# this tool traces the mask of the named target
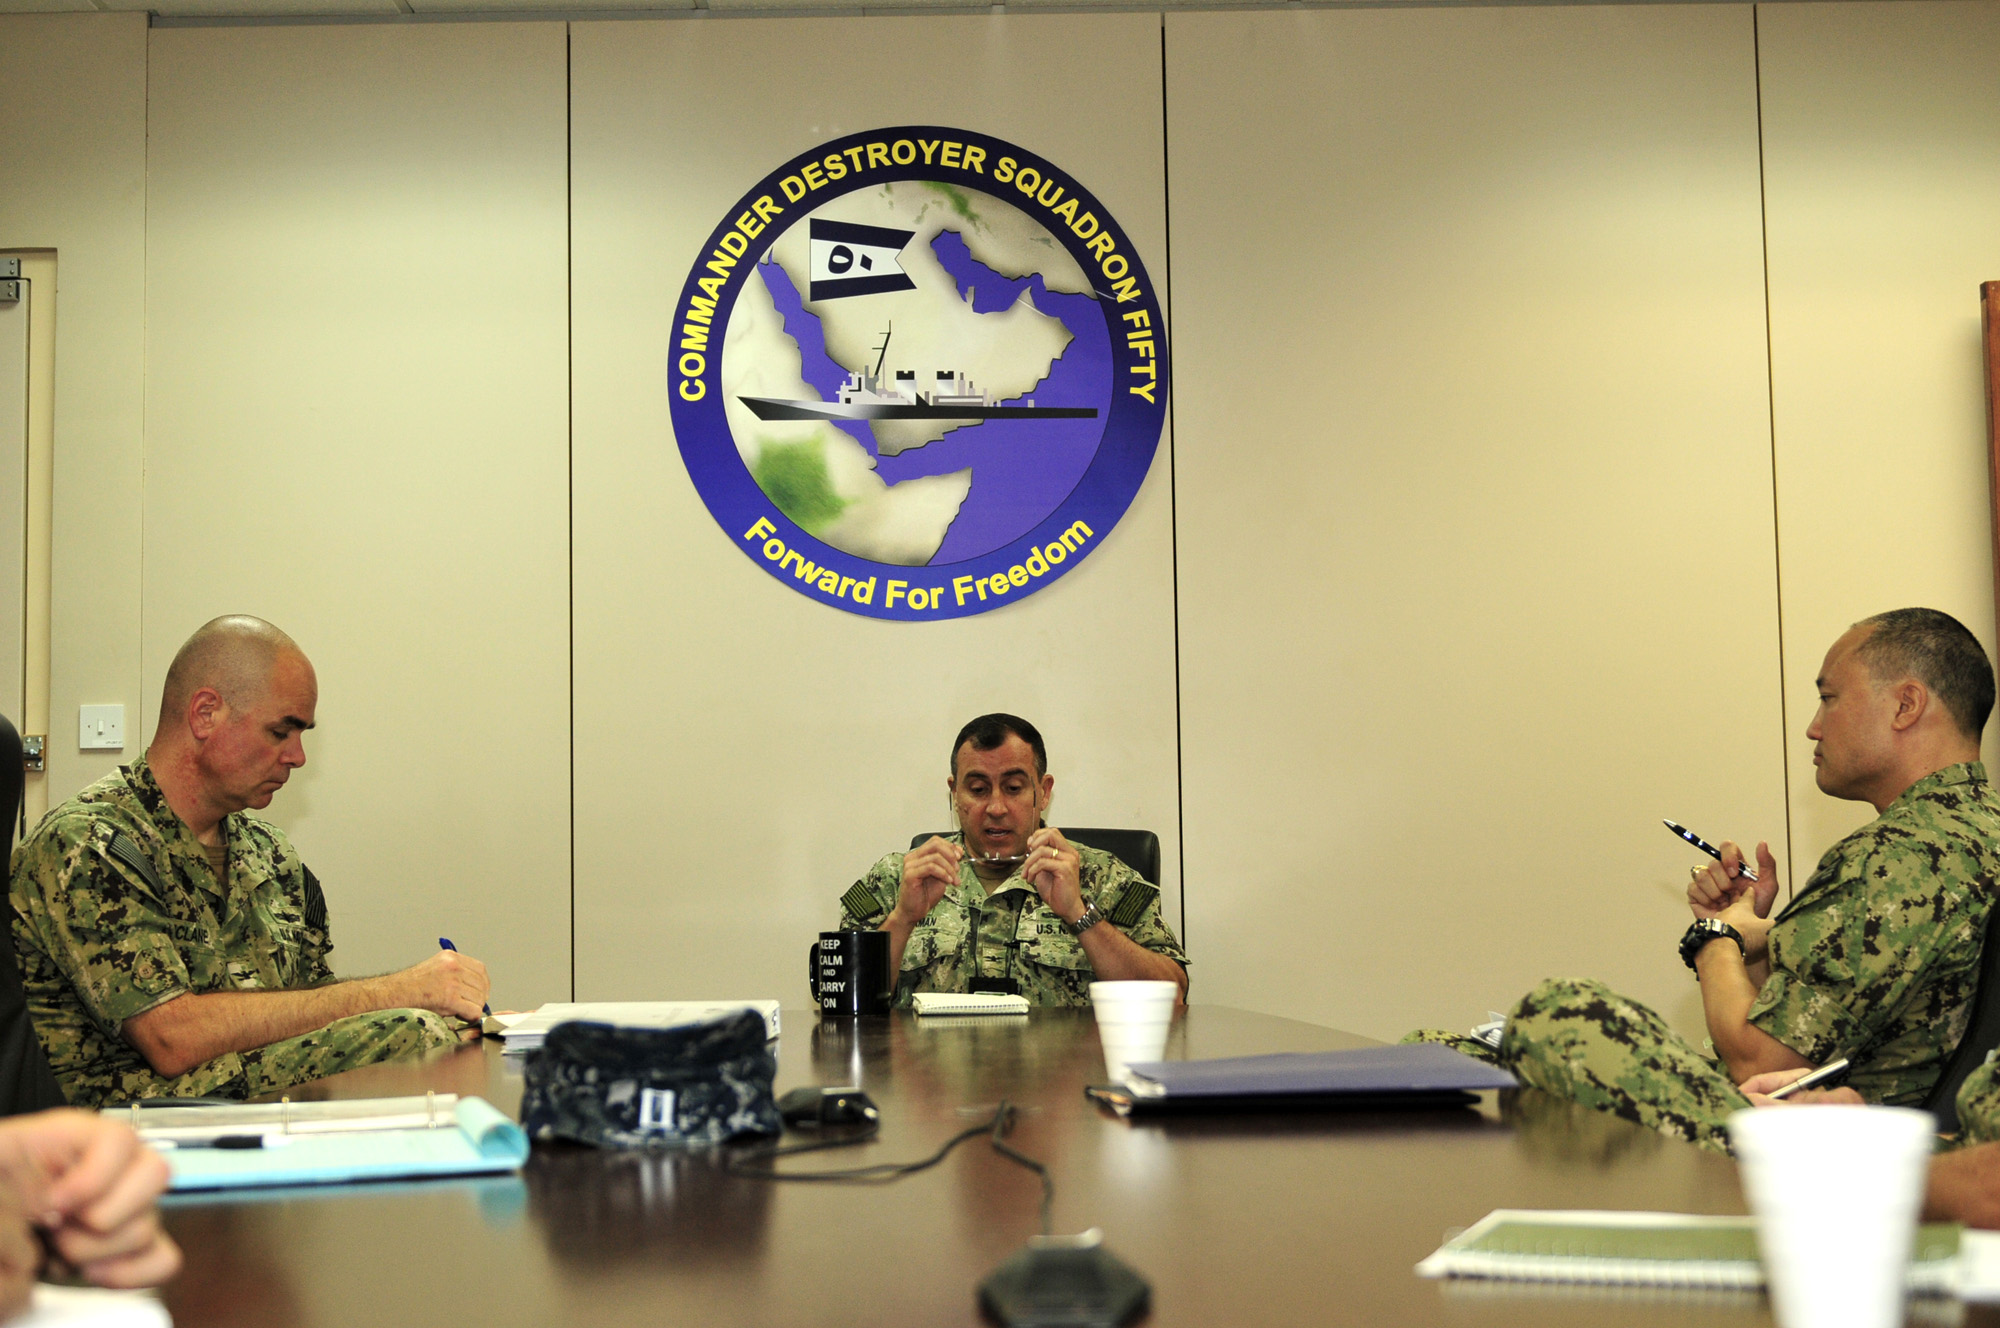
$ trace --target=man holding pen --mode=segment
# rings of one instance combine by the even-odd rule
[[[1694,870],[1688,897],[1696,921],[1680,939],[1679,956],[1698,976],[1713,1060],[1675,1034],[1657,1014],[1593,981],[1546,981],[1516,1004],[1493,1057],[1536,1087],[1709,1146],[1723,1147],[1726,1116],[1750,1103],[1739,1085],[1761,1074],[1804,1069],[1845,1055],[1853,1064],[1849,1084],[1867,1101],[1906,1105],[1924,1100],[1969,1022],[1989,908],[2000,873],[2000,801],[1979,760],[1979,737],[1994,702],[1994,675],[1982,648],[1960,622],[1931,609],[1904,609],[1868,618],[1845,632],[1827,653],[1818,678],[1819,708],[1806,735],[1815,742],[1816,783],[1828,795],[1869,802],[1879,817],[1828,850],[1807,883],[1779,910],[1777,865],[1760,843],[1754,883],[1736,846],[1723,844],[1720,862]],[[1412,1034],[1485,1053],[1452,1034]]]
[[[1161,915],[1158,888],[1107,852],[1072,843],[1046,820],[1055,789],[1042,736],[1032,724],[1017,716],[994,712],[966,723],[953,741],[947,791],[959,832],[880,859],[841,899],[841,928],[887,931],[897,1005],[907,1007],[918,992],[999,992],[1022,995],[1035,1005],[1087,1007],[1091,981],[1115,979],[1174,981],[1185,999],[1187,957]]]
[[[207,623],[182,647],[168,670],[158,728],[144,757],[98,781],[47,816],[14,856],[11,884],[14,935],[29,1012],[58,1082],[73,1105],[90,1106],[154,1096],[250,1096],[461,1039],[449,1018],[477,1023],[489,986],[479,961],[446,949],[401,972],[339,983],[329,967],[330,933],[323,894],[282,831],[245,813],[266,806],[304,759],[303,733],[314,726],[318,684],[311,664],[289,636],[259,619],[234,615]]]

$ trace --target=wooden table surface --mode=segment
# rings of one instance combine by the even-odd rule
[[[919,1159],[1006,1097],[1025,1109],[1012,1143],[1054,1171],[1056,1231],[1102,1226],[1108,1247],[1153,1283],[1153,1324],[1549,1325],[1771,1322],[1763,1297],[1623,1293],[1423,1281],[1411,1268],[1447,1234],[1498,1207],[1651,1208],[1700,1213],[1744,1212],[1734,1168],[1727,1160],[1530,1091],[1484,1096],[1479,1108],[1429,1113],[1188,1118],[1135,1125],[1088,1103],[1080,1088],[1103,1077],[1090,1014],[1039,1010],[1025,1020],[919,1021],[909,1016],[818,1024],[810,1011],[785,1011],[778,1087],[860,1082],[884,1113],[879,1142],[789,1163],[794,1167]],[[936,1169],[886,1185],[778,1184],[728,1176],[710,1153],[622,1153],[540,1144],[519,1177],[347,1187],[261,1196],[170,1200],[167,1224],[187,1251],[187,1268],[165,1294],[177,1325],[672,1325],[940,1325],[977,1323],[976,1285],[1037,1231],[1038,1180],[973,1139]],[[401,1095],[428,1090],[480,1095],[517,1114],[520,1070],[490,1041],[426,1060],[359,1070],[299,1090],[297,1098]],[[1367,1046],[1355,1035],[1229,1008],[1197,1005],[1175,1023],[1169,1059]]]

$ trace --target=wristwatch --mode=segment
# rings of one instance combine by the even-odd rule
[[[1747,955],[1747,950],[1742,935],[1733,927],[1717,919],[1697,919],[1685,932],[1679,943],[1679,954],[1688,968],[1694,970],[1699,952],[1711,941],[1721,937],[1726,937],[1736,942],[1740,951]]]
[[[1104,919],[1095,903],[1087,904],[1086,911],[1074,922],[1059,920],[1066,931],[1073,936],[1079,936]]]

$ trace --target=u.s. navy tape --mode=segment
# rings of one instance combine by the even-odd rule
[[[629,1028],[577,1020],[557,1025],[527,1062],[521,1124],[532,1139],[564,1139],[605,1147],[638,1148],[716,1144],[743,1135],[777,1135],[783,1126],[772,1093],[777,1057],[767,1046],[763,1015],[746,1009],[709,1022],[664,1029]]]

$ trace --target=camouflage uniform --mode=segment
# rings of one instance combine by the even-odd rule
[[[252,1096],[388,1058],[456,1042],[448,1025],[431,1011],[387,1010],[346,1018],[301,1036],[212,1059],[174,1078],[161,1077],[119,1033],[124,1021],[185,993],[306,987],[334,981],[327,959],[331,944],[322,891],[281,830],[239,812],[225,817],[220,828],[227,850],[226,882],[218,880],[203,846],[173,812],[143,758],[101,779],[47,816],[14,855],[11,883],[14,938],[32,1020],[59,1082],[73,1105],[90,1106],[154,1096]]]
[[[1725,1121],[1729,1114],[1750,1105],[1723,1069],[1677,1034],[1650,1008],[1622,997],[1597,982],[1552,978],[1535,987],[1511,1012],[1497,1052],[1475,1039],[1434,1030],[1414,1032],[1403,1040],[1439,1042],[1508,1069],[1529,1086],[1711,1148],[1726,1149]]]
[[[1809,880],[1780,912],[1767,938],[1771,971],[1749,1011],[1749,1021],[1815,1065],[1845,1055],[1855,1065],[1848,1081],[1867,1101],[1906,1106],[1923,1101],[1969,1024],[1989,906],[2000,871],[2000,801],[1979,762],[1950,766],[1916,782],[1875,819],[1828,850]],[[1496,1058],[1529,1084],[1684,1138],[1721,1148],[1724,1118],[1747,1103],[1720,1066],[1675,1034],[1657,1014],[1594,983],[1561,980],[1543,983],[1512,1011]],[[1465,1039],[1424,1030],[1410,1038],[1464,1045]]]
[[[1967,1145],[2000,1141],[2000,1067],[1990,1061],[1974,1070],[1962,1084],[1955,1101],[1960,1127],[1960,1140]]]
[[[1035,1005],[1088,1007],[1088,984],[1097,979],[1080,939],[1072,936],[1018,870],[989,895],[968,861],[961,861],[959,880],[912,931],[905,948],[895,994],[897,1008],[908,1008],[916,991],[967,992],[973,976],[1015,979],[1019,992]],[[1096,903],[1106,920],[1143,947],[1188,966],[1188,959],[1160,914],[1159,891],[1111,853],[1076,844],[1080,856],[1079,887],[1085,904]],[[904,852],[887,854],[842,896],[841,929],[879,929],[898,900]]]

